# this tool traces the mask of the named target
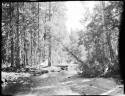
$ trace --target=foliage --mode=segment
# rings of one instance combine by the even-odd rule
[[[123,2],[119,1],[114,1],[110,2],[109,0],[109,5],[105,5],[104,7],[104,11],[103,8],[104,3],[102,0],[102,4],[101,6],[97,5],[94,10],[94,14],[95,13],[92,17],[91,21],[87,26],[87,31],[85,32],[80,32],[80,39],[79,43],[84,45],[86,49],[88,52],[87,58],[88,60],[86,62],[88,66],[89,64],[89,69],[82,68],[84,69],[81,70],[85,70],[87,71],[83,71],[83,75],[84,74],[88,73],[89,75],[88,76],[96,73],[100,74],[105,74],[111,72],[120,72],[116,70],[119,70],[118,55],[118,44],[120,23],[120,19],[122,11],[122,8]],[[97,66],[95,62],[99,63],[97,64]],[[98,70],[99,69],[100,69],[99,72],[97,72]],[[83,65],[84,64],[80,65],[83,66]],[[108,72],[107,70],[108,67]],[[93,73],[92,71],[93,69]],[[81,35],[82,34],[84,35]],[[92,67],[93,66],[95,67]]]
[[[63,6],[65,5],[61,2],[40,2],[42,3],[36,2],[29,2],[31,3],[25,2],[4,2],[6,3],[2,3],[2,50],[2,65],[11,65],[7,67],[10,67],[16,69],[20,69],[21,66],[25,68],[28,65],[32,66],[37,65],[47,60],[51,56],[50,51],[53,51],[53,53],[59,54],[57,50],[56,46],[61,45],[57,42],[57,38],[63,41],[64,35],[61,34],[64,32],[65,32],[64,17],[64,12],[61,10],[64,10]],[[51,45],[52,47],[49,51],[49,47]],[[52,62],[52,60],[49,61]],[[62,29],[61,31],[59,30]],[[50,39],[51,36],[51,41]]]
[[[13,2],[15,3],[10,2],[2,3],[2,58],[2,64],[13,69],[18,70],[22,68],[20,67],[26,68],[26,66],[41,66],[41,64],[45,64],[47,61],[48,65],[56,65],[66,63],[70,63],[72,62],[80,65],[80,69],[83,71],[82,74],[87,76],[92,75],[92,76],[109,74],[114,72],[114,74],[119,72],[119,67],[118,52],[119,48],[118,44],[121,19],[121,14],[123,10],[122,6],[124,2],[120,1],[100,1],[95,7],[92,15],[87,9],[85,19],[80,22],[87,28],[84,30],[79,30],[73,31],[72,29],[69,35],[66,31],[65,20],[65,7],[63,2],[30,2],[32,3],[24,2]]]

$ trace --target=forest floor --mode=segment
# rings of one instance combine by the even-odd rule
[[[116,95],[118,96],[120,93],[120,96],[122,96],[124,92],[123,89],[124,86],[122,85],[116,84],[116,82],[111,78],[83,78],[78,75],[74,72],[62,70],[63,71],[57,72],[51,72],[44,74],[39,73],[39,74],[23,73],[15,73],[11,72],[7,73],[8,72],[2,72],[2,80],[5,76],[7,78],[11,78],[5,86],[3,84],[2,93],[5,94],[11,94],[15,96],[40,96],[57,95]]]

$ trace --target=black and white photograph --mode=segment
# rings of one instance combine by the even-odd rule
[[[121,29],[123,13],[123,1],[44,1],[38,2],[34,0],[34,2],[6,2],[2,2],[1,27],[2,40],[1,41],[1,54],[2,58],[1,71],[1,77],[2,95],[13,96],[52,96],[83,95],[100,95],[121,96],[125,96],[124,89],[124,82],[122,74],[119,53],[119,41]]]

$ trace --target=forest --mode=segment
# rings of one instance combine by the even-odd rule
[[[16,80],[13,76],[9,78],[3,75],[10,73],[19,74],[31,74],[35,75],[38,74],[42,75],[43,74],[47,74],[51,72],[55,72],[56,71],[61,72],[61,70],[71,72],[68,69],[70,65],[77,66],[77,73],[83,78],[111,78],[109,77],[116,78],[120,78],[120,74],[121,74],[120,70],[119,55],[119,35],[121,28],[121,24],[123,8],[123,1],[98,1],[98,4],[94,5],[94,11],[92,15],[87,8],[85,12],[85,16],[78,22],[86,29],[76,30],[70,30],[70,33],[67,32],[65,23],[67,19],[66,18],[66,10],[65,2],[57,2],[2,2],[2,17],[1,21],[2,43],[1,51],[2,59],[2,82],[9,84],[10,81],[13,86],[13,81]],[[81,3],[85,3],[82,0]],[[13,77],[14,79],[10,80]],[[9,91],[4,91],[7,92]]]

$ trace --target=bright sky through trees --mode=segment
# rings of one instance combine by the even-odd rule
[[[84,18],[84,13],[86,10],[86,8],[89,8],[91,12],[94,6],[97,2],[93,1],[83,1],[83,3],[82,3],[79,1],[67,1],[66,4],[67,9],[66,16],[67,14],[67,19],[66,23],[67,31],[70,32],[71,30],[72,28],[72,30],[83,29],[83,27],[80,23],[81,18]]]
[[[68,1],[67,3],[66,1],[67,13],[67,21],[66,24],[68,33],[71,29],[75,30],[73,29],[81,29],[82,27],[80,23],[79,22],[79,21],[82,16],[83,10],[82,11],[83,8],[80,2],[78,1],[73,2],[75,1]]]

